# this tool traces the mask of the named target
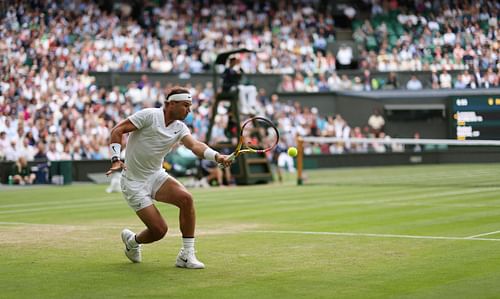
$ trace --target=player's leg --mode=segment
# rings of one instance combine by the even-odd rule
[[[227,167],[223,169],[224,175],[224,177],[227,183],[227,185],[235,185],[235,182],[233,177],[232,176],[231,172],[230,167]]]
[[[195,239],[195,231],[196,219],[194,203],[192,196],[185,187],[174,178],[173,177],[169,177],[158,190],[155,195],[155,200],[175,205],[180,209],[179,214],[179,224],[183,239],[183,245],[177,257],[176,266],[185,268],[202,269],[205,267],[203,263],[197,260],[194,247]]]
[[[121,188],[125,199],[130,207],[134,210],[138,217],[142,220],[146,227],[142,232],[136,234],[128,229],[124,229],[121,234],[121,238],[125,245],[125,254],[132,262],[139,262],[142,260],[141,253],[141,243],[150,243],[163,238],[167,231],[167,224],[157,209],[153,204],[152,196],[151,182],[143,182],[130,180],[123,176],[121,178]],[[164,177],[157,178],[164,181],[169,176],[164,173]]]
[[[136,263],[142,261],[141,244],[151,243],[158,240],[162,239],[165,235],[168,229],[167,224],[157,209],[153,204],[146,207],[136,212],[136,213],[146,226],[146,229],[137,234],[128,229],[124,229],[121,234],[122,241],[125,245],[125,254],[131,261]]]
[[[136,239],[139,244],[144,244],[151,243],[157,241],[161,239],[167,234],[168,228],[167,224],[157,208],[153,204],[141,210],[136,212],[138,216],[146,226],[146,229],[137,234]]]
[[[214,170],[215,174],[218,184],[220,187],[224,186],[223,181],[223,170],[218,167],[215,167]]]
[[[35,182],[36,176],[34,173],[31,173],[29,176],[29,184],[33,184]]]
[[[179,224],[183,237],[194,237],[196,220],[194,204],[192,196],[186,188],[173,177],[169,177],[169,179],[165,181],[155,194],[155,200],[171,204],[176,206],[180,209],[179,216]]]
[[[13,178],[13,183],[16,184],[22,184],[23,182],[23,180],[21,176],[19,175],[14,175]]]

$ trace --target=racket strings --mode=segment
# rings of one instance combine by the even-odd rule
[[[247,123],[242,129],[242,133],[243,143],[246,147],[256,150],[263,150],[271,148],[276,144],[279,137],[274,126],[268,121],[259,119],[253,119],[252,121]]]

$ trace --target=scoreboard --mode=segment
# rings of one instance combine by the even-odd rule
[[[500,140],[500,96],[492,96],[484,95],[482,96],[455,96],[451,98],[451,121],[453,138],[460,140],[476,140],[487,139]]]

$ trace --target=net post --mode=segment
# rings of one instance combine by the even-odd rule
[[[302,185],[303,183],[302,171],[303,169],[303,141],[302,137],[298,136],[297,139],[297,148],[298,152],[297,159],[297,185]]]

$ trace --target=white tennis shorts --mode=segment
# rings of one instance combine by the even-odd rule
[[[165,181],[169,178],[169,174],[162,169],[158,171],[149,177],[147,181],[137,181],[126,178],[126,171],[123,172],[121,178],[121,187],[123,195],[129,206],[136,212],[149,206],[153,204],[153,200],[157,191],[158,191]]]

